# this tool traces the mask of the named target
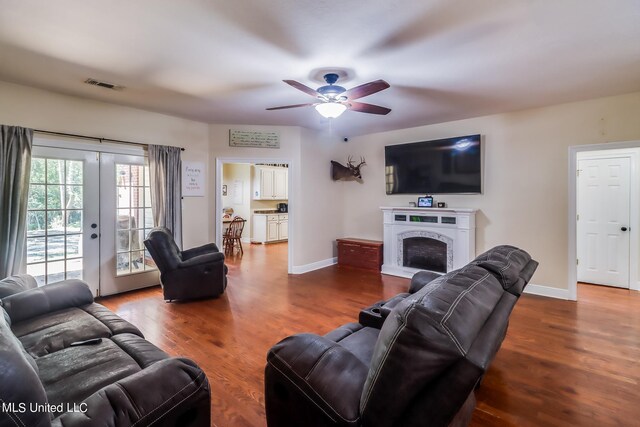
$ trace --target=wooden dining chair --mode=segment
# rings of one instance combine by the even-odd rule
[[[233,251],[236,245],[238,246],[241,254],[243,254],[243,250],[241,242],[242,233],[244,228],[245,221],[242,217],[236,216],[231,222],[228,227],[223,237],[223,244],[225,252],[233,253]]]

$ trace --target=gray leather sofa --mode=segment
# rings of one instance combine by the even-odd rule
[[[269,427],[296,426],[374,426],[378,427],[445,426],[466,426],[470,421],[475,405],[474,389],[488,368],[506,335],[509,317],[520,293],[538,265],[525,251],[509,246],[499,246],[483,254],[467,266],[442,276],[421,274],[412,282],[411,292],[400,296],[379,329],[358,323],[347,324],[325,335],[301,334],[286,338],[269,350],[265,372],[266,412]]]
[[[0,281],[1,308],[0,323],[0,403],[0,426],[22,427],[57,426],[210,426],[210,387],[204,372],[191,360],[180,358],[172,358],[145,339],[137,328],[99,304],[94,303],[92,293],[83,281],[70,280],[38,288],[23,290],[33,286],[32,278],[25,276]]]

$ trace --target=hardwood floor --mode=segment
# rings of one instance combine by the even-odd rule
[[[224,295],[217,299],[185,303],[164,303],[159,287],[103,299],[99,301],[140,328],[148,339],[172,355],[182,355],[193,359],[207,372],[212,388],[212,421],[216,427],[265,426],[263,380],[266,353],[271,346],[288,335],[300,332],[325,333],[344,323],[356,321],[360,308],[406,290],[409,280],[353,268],[335,266],[296,276],[287,274],[287,243],[267,245],[245,245],[245,256],[227,257],[229,284]],[[513,311],[507,337],[476,395],[478,403],[472,422],[472,426],[575,426],[640,425],[640,407],[637,403],[640,377],[640,293],[590,285],[579,285],[579,303],[523,295]]]

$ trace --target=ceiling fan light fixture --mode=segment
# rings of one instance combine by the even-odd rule
[[[344,104],[336,102],[327,102],[325,103],[320,103],[315,106],[316,111],[324,117],[327,118],[336,118],[340,116],[347,108]]]

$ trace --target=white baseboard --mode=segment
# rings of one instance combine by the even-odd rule
[[[312,263],[299,266],[292,266],[292,274],[301,274],[333,265],[337,263],[337,257],[327,259],[323,260]]]
[[[566,300],[569,300],[569,290],[552,287],[548,286],[532,284],[528,284],[525,288],[524,293]]]

